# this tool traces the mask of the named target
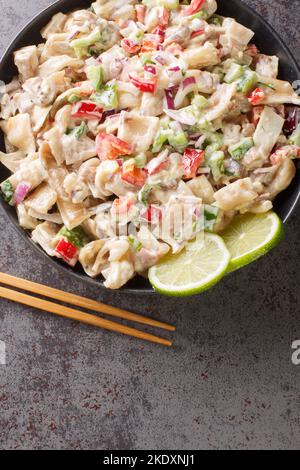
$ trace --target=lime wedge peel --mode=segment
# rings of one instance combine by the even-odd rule
[[[224,275],[246,266],[267,253],[281,241],[284,232],[283,223],[274,211],[263,214],[247,214],[236,216],[233,222],[220,236],[210,233],[205,233],[204,238],[190,242],[184,250],[176,255],[169,254],[158,264],[149,269],[149,280],[156,291],[169,296],[188,296],[201,293],[217,284]]]
[[[241,268],[251,263],[267,253],[277,245],[281,241],[284,232],[283,227],[283,223],[277,215],[273,211],[265,214],[248,214],[237,216],[229,227],[221,235],[231,255],[231,260],[228,267],[228,273]]]
[[[188,296],[198,294],[214,286],[226,273],[230,260],[230,255],[221,237],[207,232],[201,240],[195,240],[189,244],[183,251],[176,255],[168,255],[158,264],[150,268],[149,273],[149,279],[155,290],[163,294],[171,296]]]

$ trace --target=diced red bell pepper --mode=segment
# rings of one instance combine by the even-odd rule
[[[300,147],[293,145],[287,145],[276,150],[270,157],[270,161],[272,165],[276,165],[282,163],[284,159],[291,158],[289,159],[296,158],[300,158]]]
[[[80,101],[78,102],[73,104],[72,109],[71,117],[73,118],[77,118],[93,120],[101,120],[103,112],[103,108],[100,107],[96,104],[92,102],[84,101]]]
[[[136,53],[140,50],[141,46],[140,44],[137,44],[133,41],[129,39],[124,38],[121,42],[121,46],[124,51],[131,54],[135,54]]]
[[[129,78],[132,84],[137,88],[143,92],[145,92],[154,93],[156,89],[157,83],[157,79],[155,78],[147,79],[134,77],[133,75],[129,74]]]
[[[131,197],[123,196],[119,198],[118,198],[113,201],[112,210],[113,213],[117,215],[122,215],[127,214],[133,205],[135,200]]]
[[[135,166],[134,161],[133,161],[124,162],[122,169],[122,172],[121,179],[132,185],[137,187],[140,188],[144,185],[146,179],[146,175],[145,171]]]
[[[282,163],[283,159],[284,159],[282,155],[276,152],[274,153],[270,156],[270,161],[273,166],[277,165],[278,164]]]
[[[74,245],[64,238],[62,238],[59,242],[55,250],[58,255],[68,264],[72,267],[74,267],[78,261],[79,257],[79,250]]]
[[[157,36],[157,40],[159,43],[163,43],[165,38],[165,29],[163,25],[159,24],[153,29],[152,34]]]
[[[143,23],[145,18],[146,10],[146,6],[144,5],[135,5],[136,17],[137,21]]]
[[[160,157],[156,157],[151,160],[148,163],[146,167],[146,171],[148,175],[152,175],[157,173],[167,167],[168,162],[167,159],[166,159],[162,161]]]
[[[111,134],[99,133],[96,138],[96,150],[98,155],[101,160],[114,160],[121,156],[131,155],[133,151],[133,146],[125,141],[122,140]]]
[[[259,104],[265,99],[266,95],[263,89],[259,88],[256,88],[251,94],[248,100],[253,106],[255,106]]]
[[[187,148],[184,153],[183,157],[182,158],[182,164],[184,172],[184,177],[188,179],[195,177],[198,169],[201,163],[203,162],[204,158],[204,151],[200,150],[201,151],[194,149]]]
[[[155,206],[151,205],[147,208],[148,209],[142,211],[140,214],[141,217],[151,223],[159,223],[159,222],[162,218],[162,213],[161,209]]]
[[[194,31],[192,32],[191,37],[192,38],[193,38],[197,37],[201,35],[206,31],[203,29],[199,29],[201,30]]]
[[[189,6],[183,10],[182,15],[185,16],[190,16],[196,14],[201,8],[205,2],[207,0],[192,0]]]
[[[157,41],[144,39],[142,44],[141,51],[143,53],[147,53],[157,51],[159,47],[160,42],[158,39]]]

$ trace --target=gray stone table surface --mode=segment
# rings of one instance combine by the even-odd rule
[[[300,298],[299,279],[299,207],[287,226],[285,238],[279,248],[255,264],[227,278],[215,288],[199,297],[179,300],[150,296],[138,297],[101,291],[70,278],[44,259],[36,255],[9,224],[4,213],[0,210],[0,270],[149,315],[177,324],[174,349],[167,349],[57,318],[2,300],[0,304],[0,339],[6,343],[6,366],[0,365],[0,449],[147,449],[243,449],[278,448],[295,449],[300,447],[300,368],[291,363],[291,342],[300,338],[299,305]],[[277,30],[299,60],[299,0],[248,0]],[[49,0],[0,0],[0,50],[4,50],[21,26],[36,13],[49,4]]]

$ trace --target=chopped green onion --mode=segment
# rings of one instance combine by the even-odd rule
[[[164,144],[168,142],[169,131],[165,129],[160,129],[157,134],[154,140],[152,148],[152,152],[154,153],[158,153],[162,148]]]
[[[245,138],[240,142],[234,145],[230,146],[228,150],[230,154],[234,160],[238,160],[242,159],[249,150],[254,146],[254,142],[252,138]]]
[[[186,147],[187,147],[188,143],[188,138],[186,133],[181,129],[179,124],[179,130],[175,121],[171,121],[168,117],[168,119],[161,119],[160,124],[160,128],[154,140],[152,148],[152,153],[158,153],[162,149],[163,145],[169,143],[173,148],[179,152],[183,152]]]
[[[248,69],[245,69],[243,74],[239,80],[237,81],[237,85],[238,91],[240,91],[244,93],[248,93],[254,89],[257,83],[257,74],[253,71],[247,68]]]
[[[116,80],[112,80],[112,81],[106,84],[102,90],[102,91],[91,96],[91,100],[96,102],[98,105],[102,106],[107,110],[113,110],[117,108],[118,107],[117,88]]]
[[[203,208],[204,218],[204,229],[207,231],[213,231],[219,212],[219,208],[214,206],[205,204]]]
[[[242,76],[244,71],[242,66],[236,63],[232,63],[229,68],[224,78],[224,81],[229,84],[230,84],[237,80]]]
[[[201,10],[196,13],[188,17],[189,20],[197,19],[198,18],[203,20],[207,20],[209,17],[208,11],[204,10]]]
[[[14,194],[14,190],[12,184],[9,180],[5,180],[1,185],[1,193],[5,202],[10,203]]]
[[[77,248],[79,249],[83,247],[88,241],[88,238],[82,228],[80,227],[75,228],[71,230],[69,230],[65,227],[64,227],[59,231],[58,235],[65,238]]]
[[[288,141],[289,144],[293,145],[300,146],[300,123],[298,126],[289,138]]]
[[[214,181],[218,181],[224,173],[224,164],[225,156],[224,152],[220,151],[214,151],[208,160],[208,165],[211,169]]]
[[[79,140],[82,136],[87,134],[88,128],[85,122],[83,121],[81,124],[70,131],[70,134],[74,135],[76,138],[77,139]]]
[[[135,159],[135,166],[138,168],[142,168],[146,165],[147,161],[147,155],[146,157],[145,153],[140,153],[139,155],[135,156],[134,161]]]
[[[101,33],[99,28],[97,29],[96,29],[87,36],[73,40],[71,43],[71,48],[72,46],[78,58],[81,58],[88,55],[89,47],[101,41]]]
[[[158,5],[161,6],[165,7],[170,10],[176,10],[178,8],[179,4],[179,0],[158,0]]]
[[[208,23],[211,24],[215,25],[216,26],[221,26],[223,22],[223,20],[221,16],[217,15],[213,15],[209,20]]]
[[[96,59],[98,58],[100,53],[99,49],[98,49],[94,46],[93,46],[88,49],[88,55]]]
[[[101,64],[94,66],[90,66],[87,71],[87,74],[88,78],[92,83],[92,85],[96,91],[96,92],[100,92],[103,82],[103,69]]]
[[[136,251],[140,251],[142,248],[142,244],[137,238],[132,235],[129,235],[128,237],[128,241],[131,247]]]
[[[73,104],[82,100],[82,97],[78,95],[77,95],[74,93],[73,95],[72,93],[68,99],[68,102],[72,104]]]
[[[214,66],[212,70],[212,73],[218,75],[220,78],[220,80],[223,80],[225,75],[224,69],[222,67],[218,65],[219,66]]]
[[[203,96],[199,94],[196,94],[192,100],[192,106],[195,107],[196,112],[197,111],[202,109],[208,106],[208,100]]]
[[[269,83],[257,82],[258,87],[259,86],[262,86],[267,87],[273,90],[275,90],[276,89],[274,85]]]
[[[138,194],[138,199],[144,206],[148,206],[148,200],[150,196],[152,191],[159,185],[155,184],[150,184],[146,183],[141,189]]]
[[[140,58],[142,65],[151,64],[155,64],[155,62],[151,60],[151,56],[150,56],[146,54],[141,54]]]
[[[170,10],[175,10],[178,8],[179,4],[179,0],[142,0],[142,3],[148,7],[150,8],[152,7],[159,6],[163,6]]]
[[[209,145],[205,148],[205,158],[208,159],[212,156],[213,153],[220,150],[220,145],[216,142]]]
[[[241,167],[237,160],[231,159],[227,159],[225,162],[224,174],[227,176],[232,177],[239,178],[241,175]]]
[[[189,141],[188,140],[187,135],[183,131],[179,133],[171,132],[170,131],[168,138],[169,144],[177,151],[181,153],[182,153],[187,146]]]

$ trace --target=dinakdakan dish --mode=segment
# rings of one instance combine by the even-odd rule
[[[145,273],[169,252],[178,253],[201,231],[220,232],[240,213],[264,213],[269,211],[276,196],[290,185],[296,172],[293,160],[300,157],[299,97],[290,83],[278,80],[278,57],[265,55],[251,41],[255,33],[234,20],[217,15],[216,0],[194,0],[189,4],[175,0],[146,0],[142,3],[132,0],[97,0],[88,9],[56,14],[42,32],[44,43],[25,47],[15,52],[15,63],[19,74],[2,89],[0,126],[5,136],[6,153],[1,153],[0,160],[13,174],[1,184],[2,196],[7,203],[16,207],[20,226],[31,232],[32,239],[44,249],[48,255],[62,259],[71,266],[80,263],[89,277],[104,277],[106,287],[117,290],[137,274]]]

